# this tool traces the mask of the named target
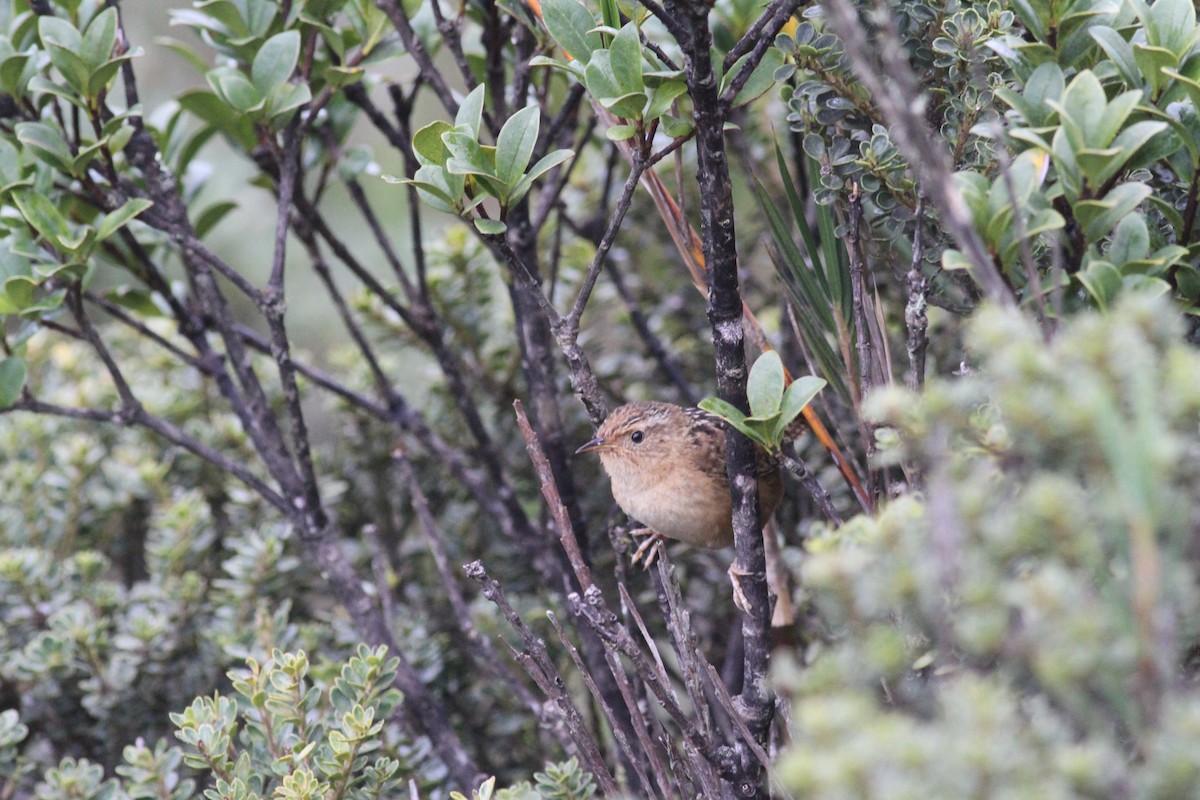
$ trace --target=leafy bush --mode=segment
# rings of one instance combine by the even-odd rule
[[[812,794],[1021,794],[1176,797],[1192,779],[1196,497],[1194,359],[1171,319],[1200,304],[1200,28],[1189,0],[1050,0],[800,4],[794,0],[642,3],[205,0],[171,13],[189,40],[161,42],[194,69],[197,85],[154,107],[118,5],[90,0],[20,0],[0,7],[0,639],[0,797],[302,797],[472,793],[479,798],[764,795],[765,776]],[[648,576],[626,572],[624,527],[590,465],[569,458],[614,401],[707,397],[714,408],[769,447],[802,484],[777,517],[781,543],[759,536],[751,481],[734,480],[737,606],[724,554],[690,552]],[[766,676],[770,643],[820,638],[779,680],[794,696],[793,747],[774,770],[763,755],[781,724]],[[329,350],[305,353],[295,337],[306,304]],[[799,608],[814,625],[795,622],[783,563],[799,563]],[[730,474],[750,478],[754,454],[735,437]],[[770,354],[747,386],[747,339]],[[813,435],[784,443],[798,414]],[[914,396],[891,390],[903,372]],[[233,220],[252,233],[229,242]]]
[[[1195,740],[1200,699],[1193,680],[1200,613],[1200,561],[1195,544],[1200,518],[1197,465],[1200,355],[1179,341],[1179,326],[1165,302],[1129,297],[1106,315],[1081,315],[1048,344],[1034,323],[1019,313],[986,309],[972,321],[967,342],[977,360],[970,376],[930,382],[920,398],[903,391],[882,393],[871,404],[877,420],[897,427],[908,446],[894,455],[926,475],[924,496],[894,500],[875,518],[863,517],[813,537],[802,580],[831,635],[807,669],[785,668],[778,675],[793,696],[795,743],[779,766],[784,779],[799,795],[813,797],[888,797],[924,794],[964,797],[1183,797],[1191,792],[1200,773]]]

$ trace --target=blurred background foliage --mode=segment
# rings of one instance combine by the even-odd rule
[[[588,799],[601,791],[513,661],[500,639],[517,643],[492,604],[466,589],[457,565],[481,558],[537,634],[557,643],[543,612],[565,607],[549,516],[512,423],[511,400],[551,391],[539,432],[568,451],[591,435],[562,365],[529,321],[532,305],[481,234],[531,235],[541,287],[557,309],[570,305],[609,221],[626,172],[618,141],[678,149],[654,168],[687,217],[698,207],[680,51],[661,19],[636,2],[577,3],[573,23],[541,23],[527,3],[214,0],[171,8],[169,41],[94,0],[0,1],[0,316],[0,632],[0,799],[446,796]],[[776,521],[799,615],[774,676],[791,713],[770,742],[776,785],[803,797],[1191,797],[1200,778],[1200,702],[1197,698],[1200,338],[1200,27],[1190,0],[956,0],[857,4],[870,42],[902,53],[922,88],[920,115],[950,159],[955,189],[990,262],[981,265],[948,233],[821,5],[798,6],[728,111],[743,295],[792,373],[818,373],[830,383],[815,403],[877,506],[836,528],[795,484]],[[691,402],[710,392],[712,359],[705,311],[650,195],[635,193],[578,336],[605,397]],[[312,486],[363,592],[383,612],[403,664],[364,639],[312,553],[282,470],[248,424],[274,413],[288,432],[286,456],[302,467],[311,437]],[[679,551],[677,567],[698,645],[736,693],[740,652],[724,554]],[[620,519],[592,464],[565,462],[576,521],[590,521],[595,574],[649,608],[659,596],[649,577],[624,573]],[[411,666],[490,783],[468,787],[428,737],[397,718],[396,673]],[[765,13],[758,0],[718,0],[710,17],[719,64]],[[281,295],[271,296],[273,231],[289,153],[299,153]],[[863,510],[821,447],[808,436],[797,447],[845,518]],[[236,404],[218,376],[235,360],[231,331],[262,381],[261,403]],[[500,176],[498,132],[528,103],[542,110],[519,118],[537,151]],[[439,211],[379,177],[422,178],[464,185]],[[195,285],[197,259],[216,270],[232,316],[223,322]],[[433,75],[457,103],[486,83],[478,118],[457,131]],[[295,397],[271,339],[283,320],[299,372]],[[637,793],[599,710],[588,715],[631,795]],[[574,153],[537,176],[522,199],[515,183],[555,149]],[[553,646],[572,695],[588,694],[566,651]],[[559,48],[570,37],[590,43],[590,73]],[[1008,308],[985,304],[986,271],[1000,275]],[[283,495],[283,503],[231,472],[230,463]],[[436,146],[425,153],[413,137],[433,122]],[[160,185],[181,198],[173,218]]]
[[[927,495],[896,500],[876,517],[860,517],[839,529],[814,532],[801,570],[804,589],[827,629],[818,653],[806,669],[793,662],[777,670],[782,689],[792,700],[794,743],[779,768],[799,797],[896,796],[1185,797],[1196,788],[1200,764],[1181,743],[1195,741],[1197,703],[1195,650],[1199,612],[1196,496],[1200,359],[1161,300],[1127,298],[1107,316],[1081,315],[1049,343],[1028,316],[994,309],[975,315],[966,342],[975,359],[969,376],[930,382],[920,398],[901,388],[878,393],[868,404],[872,418],[897,430],[908,445],[888,455],[925,471]]]

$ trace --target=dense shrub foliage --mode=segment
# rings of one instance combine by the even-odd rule
[[[452,797],[585,800],[591,797],[1189,797],[1200,780],[1200,706],[1194,688],[1200,614],[1200,362],[1194,350],[1200,301],[1200,26],[1191,0],[774,1],[210,0],[172,8],[175,39],[130,42],[119,1],[10,0],[0,17],[0,800]],[[613,405],[635,398],[695,404],[752,433],[795,478],[764,541],[748,480],[734,480],[734,551],[671,550],[647,573],[628,569],[629,536],[593,461],[570,456]],[[191,70],[193,87],[152,102],[142,58],[151,48]],[[754,453],[731,438],[730,474],[750,478]]]
[[[800,796],[899,796],[1183,797],[1195,790],[1200,764],[1192,753],[1198,710],[1194,660],[1199,610],[1196,500],[1200,356],[1180,341],[1178,326],[1165,305],[1140,299],[1123,303],[1109,315],[1081,317],[1049,343],[1023,315],[989,309],[973,320],[966,343],[976,358],[972,375],[930,383],[920,399],[900,391],[875,396],[875,417],[902,430],[908,465],[926,471],[925,497],[898,499],[879,514],[812,537],[803,582],[829,631],[828,642],[806,670],[789,667],[779,675],[793,695],[795,747],[779,767]]]

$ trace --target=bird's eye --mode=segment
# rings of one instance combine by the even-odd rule
[[[644,434],[642,431],[638,430],[631,433],[631,441],[635,444],[640,444],[644,439]]]

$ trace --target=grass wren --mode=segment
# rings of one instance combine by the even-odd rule
[[[596,452],[610,478],[613,496],[622,510],[657,534],[638,549],[634,562],[662,536],[709,548],[722,548],[733,544],[731,493],[727,479],[725,429],[719,419],[699,409],[658,402],[634,402],[616,408],[599,427],[594,438],[575,452]],[[778,467],[763,450],[757,452],[758,493],[762,521],[768,519],[781,499],[782,485]]]

